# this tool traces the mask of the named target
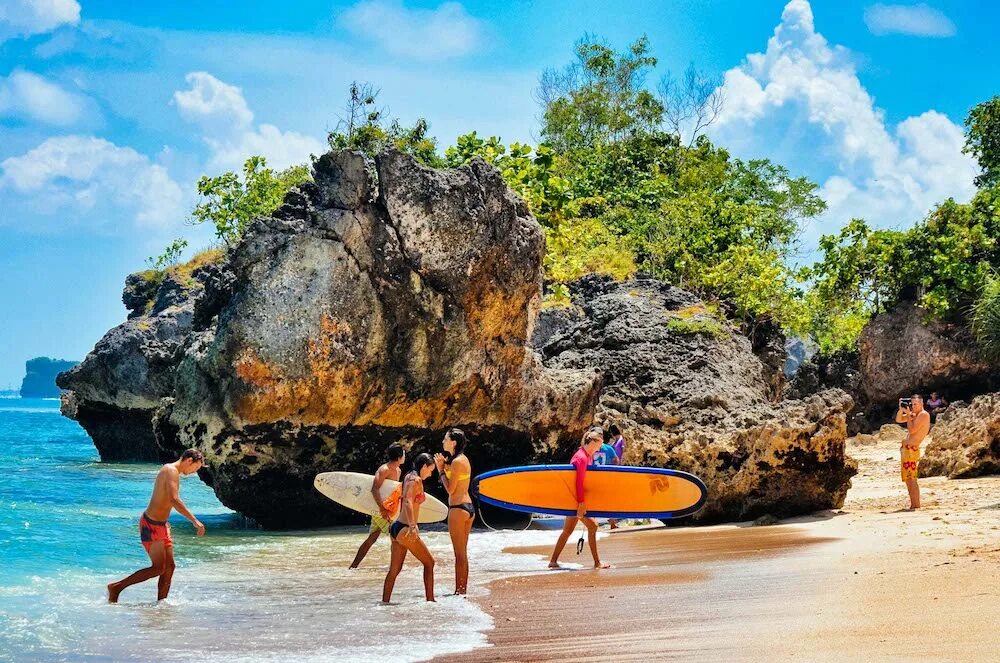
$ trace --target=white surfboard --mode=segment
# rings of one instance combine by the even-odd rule
[[[313,486],[326,497],[346,507],[364,514],[371,515],[379,514],[379,510],[370,490],[375,476],[351,472],[327,472],[316,475]],[[449,507],[428,493],[426,499],[420,506],[418,523],[433,523],[447,520]],[[400,482],[386,479],[380,487],[380,498],[385,501]]]

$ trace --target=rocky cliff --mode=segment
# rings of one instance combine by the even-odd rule
[[[622,284],[591,278],[573,286],[573,308],[539,311],[544,240],[541,228],[495,170],[479,160],[452,171],[429,170],[401,153],[385,153],[373,165],[356,153],[325,154],[314,164],[314,182],[292,191],[274,214],[256,220],[223,261],[159,283],[133,277],[125,298],[134,315],[103,338],[81,366],[60,378],[73,392],[76,414],[104,454],[126,452],[130,440],[142,455],[170,455],[190,445],[204,450],[207,462],[203,475],[224,503],[268,527],[313,526],[353,519],[311,488],[315,473],[337,469],[371,471],[391,442],[404,441],[415,451],[436,449],[446,428],[460,425],[471,434],[470,456],[477,471],[518,463],[564,461],[592,421],[621,423],[630,442],[626,461],[690,469],[706,479],[711,493],[706,519],[743,518],[766,512],[783,515],[840,505],[855,467],[844,455],[844,414],[851,401],[842,391],[828,391],[803,401],[772,403],[774,383],[750,343],[690,294],[645,278]]]
[[[953,399],[972,393],[983,393],[994,378],[995,368],[978,355],[974,341],[964,327],[931,320],[923,310],[914,304],[903,302],[892,311],[875,316],[865,328],[859,340],[860,387],[865,399],[873,405],[887,405],[893,410],[898,398],[915,392],[926,393],[937,390]]]
[[[960,402],[952,404],[947,410],[939,415],[931,431],[932,439],[927,445],[919,467],[921,476],[946,475],[950,478],[965,478],[1000,473],[1000,393],[991,393],[976,397],[968,404]]]
[[[161,404],[161,399],[172,396],[174,391],[174,375],[184,344],[193,328],[195,302],[203,296],[206,282],[219,275],[219,268],[211,263],[195,264],[184,270],[173,268],[162,273],[142,272],[127,277],[122,299],[129,312],[128,320],[108,332],[80,364],[57,377],[57,385],[74,393],[64,401],[63,413],[77,420],[92,438],[103,460],[118,461],[152,461],[169,459],[172,453],[157,447],[152,424],[153,414]]]
[[[25,365],[25,373],[19,393],[22,398],[59,398],[61,392],[56,383],[56,376],[60,373],[71,369],[79,363],[75,361],[53,359],[46,357],[37,357],[27,361]]]
[[[773,370],[754,353],[751,341],[734,331],[692,294],[648,278],[619,283],[597,277],[586,277],[572,286],[574,313],[544,311],[542,318],[552,317],[562,321],[539,326],[552,330],[547,338],[536,335],[546,366],[575,369],[596,368],[605,381],[595,413],[598,423],[618,423],[628,442],[624,461],[629,464],[675,467],[700,475],[709,488],[709,501],[697,520],[748,519],[767,513],[781,516],[841,506],[857,466],[845,455],[846,415],[852,404],[849,395],[837,389],[827,390],[800,401],[772,402]]]

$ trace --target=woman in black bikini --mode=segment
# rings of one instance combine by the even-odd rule
[[[464,453],[467,440],[463,431],[454,427],[444,436],[443,447],[448,457],[439,453],[435,455],[435,461],[442,482],[449,495],[449,508],[448,527],[455,555],[456,595],[464,595],[467,591],[469,568],[467,549],[469,537],[475,517],[475,511],[469,491],[471,476],[471,465]]]
[[[419,535],[418,520],[420,506],[426,498],[422,482],[432,474],[434,467],[434,462],[429,454],[424,453],[417,456],[414,461],[413,468],[404,478],[402,486],[401,507],[397,519],[390,525],[389,532],[391,540],[391,557],[390,566],[384,583],[382,599],[383,603],[389,603],[396,578],[402,569],[407,553],[411,551],[423,566],[423,577],[426,601],[435,601],[433,588],[435,560]]]

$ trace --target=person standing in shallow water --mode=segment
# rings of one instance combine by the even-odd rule
[[[441,480],[449,496],[449,506],[448,527],[455,557],[455,595],[463,595],[467,593],[469,566],[467,551],[468,542],[475,516],[475,509],[469,491],[471,479],[471,464],[464,452],[466,447],[467,439],[465,433],[457,428],[452,428],[444,437],[443,448],[448,457],[440,453],[436,454],[434,459]]]
[[[918,482],[918,471],[920,456],[920,446],[930,430],[930,415],[923,407],[923,399],[921,395],[913,394],[907,404],[907,399],[900,399],[899,406],[895,419],[897,423],[905,424],[907,428],[907,435],[901,444],[901,478],[907,488],[910,501],[910,510],[920,509],[920,496]]]
[[[426,601],[435,602],[433,586],[435,560],[420,537],[418,523],[420,506],[426,498],[423,483],[434,471],[434,462],[429,454],[422,453],[415,458],[413,468],[403,480],[400,512],[398,518],[390,526],[389,533],[392,543],[390,566],[383,587],[382,602],[389,604],[396,579],[404,564],[407,552],[412,552],[423,566],[423,577]]]
[[[170,526],[168,520],[173,508],[194,524],[197,536],[205,535],[205,527],[188,509],[179,496],[179,477],[195,474],[203,465],[203,454],[194,448],[184,451],[179,460],[162,466],[156,477],[150,502],[139,520],[140,540],[151,561],[150,566],[140,570],[121,580],[107,585],[109,603],[116,603],[121,592],[128,587],[158,576],[157,601],[168,597],[175,566]]]
[[[573,532],[578,522],[582,521],[588,531],[588,541],[594,564],[594,568],[601,569],[610,568],[610,565],[602,563],[599,556],[596,537],[597,525],[593,519],[586,516],[586,511],[584,484],[587,467],[591,464],[593,456],[600,448],[603,443],[603,431],[599,428],[592,428],[583,436],[580,447],[573,456],[571,462],[575,470],[575,495],[578,503],[576,515],[567,517],[549,562],[549,568],[563,568],[558,564],[559,557],[569,537]]]
[[[379,509],[379,514],[372,515],[368,537],[361,544],[354,559],[349,568],[354,569],[359,566],[381,533],[388,534],[390,525],[396,515],[387,508],[380,497],[380,490],[386,479],[398,481],[401,473],[400,467],[405,460],[405,451],[400,444],[394,443],[387,449],[387,462],[380,466],[373,479],[371,492]]]

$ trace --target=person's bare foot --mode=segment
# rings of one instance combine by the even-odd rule
[[[594,566],[595,569],[609,569],[613,567],[608,563],[605,563],[597,562]]]
[[[107,596],[108,602],[113,604],[118,602],[118,598],[121,590],[116,589],[116,583],[109,583],[107,586]]]
[[[549,569],[560,570],[565,568],[557,562],[550,562],[548,566]]]

